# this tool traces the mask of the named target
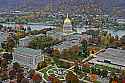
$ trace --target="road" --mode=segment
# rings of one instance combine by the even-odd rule
[[[75,62],[64,59],[58,59],[61,61],[68,62],[66,63],[75,64],[73,63]]]

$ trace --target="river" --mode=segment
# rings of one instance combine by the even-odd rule
[[[49,26],[41,24],[35,23],[37,24],[33,23],[30,23],[32,24],[24,24],[24,27],[29,27],[27,26],[31,27],[31,30],[40,30],[46,28],[57,28],[53,26]],[[125,35],[125,30],[116,30],[118,31],[113,30],[109,30],[105,29],[104,31],[109,31],[107,32],[112,34],[112,36],[116,36],[117,34],[119,37],[123,37],[121,36]],[[15,27],[17,25],[13,24],[10,24],[0,23],[1,25],[9,27]]]
[[[32,24],[26,24],[22,25],[26,28],[27,27],[31,27],[31,30],[39,30],[47,28],[56,28],[53,26],[49,26],[41,24],[35,23],[37,24],[34,23]],[[1,25],[8,27],[15,27],[17,25],[15,24],[11,24],[7,23],[9,24],[1,23],[0,24]]]
[[[112,30],[103,30],[106,31],[109,33],[111,33],[112,37],[113,36],[119,35],[117,36],[121,37],[124,35],[125,35],[125,30],[116,30],[118,31]]]

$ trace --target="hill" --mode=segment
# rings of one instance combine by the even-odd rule
[[[23,11],[21,10],[25,11],[31,11],[44,9],[49,7],[53,9],[52,10],[56,11],[60,11],[60,9],[62,9],[66,11],[75,11],[80,10],[84,7],[88,7],[89,4],[93,9],[92,10],[95,8],[99,8],[100,9],[107,14],[113,14],[115,16],[121,16],[125,17],[124,12],[125,14],[125,0],[0,0],[0,10],[1,12],[4,11],[20,10]]]

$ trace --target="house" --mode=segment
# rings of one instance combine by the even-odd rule
[[[19,47],[17,48],[16,48],[13,54],[13,60],[21,64],[22,65],[27,66],[25,67],[33,68],[34,69],[39,62],[44,60],[44,55],[41,53],[44,51],[31,49],[29,48],[25,48]]]

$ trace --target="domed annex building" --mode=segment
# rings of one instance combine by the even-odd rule
[[[73,33],[73,28],[71,20],[69,18],[68,13],[67,16],[65,20],[64,21],[63,28],[63,32],[67,34],[69,34]]]

